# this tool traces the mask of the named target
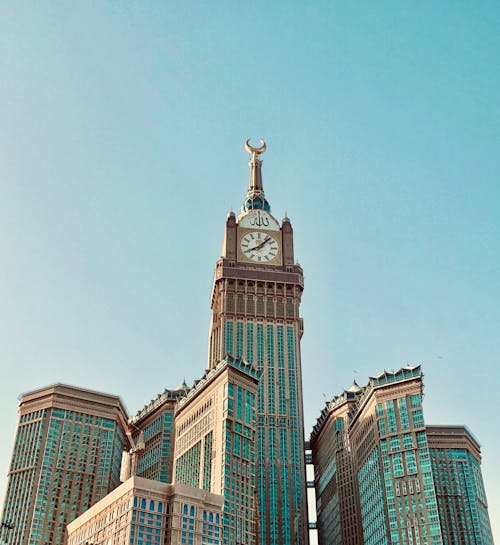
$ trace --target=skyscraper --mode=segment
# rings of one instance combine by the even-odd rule
[[[355,411],[358,398],[362,390],[355,382],[350,389],[333,398],[323,410],[311,436],[310,447],[312,451],[312,458],[317,478],[315,484],[318,540],[320,544],[337,545],[359,545],[362,541],[361,515],[357,482],[354,469],[354,461],[349,436],[349,421]]]
[[[407,366],[394,373],[385,372],[370,379],[368,385],[360,389],[351,389],[350,396],[346,394],[334,399],[327,408],[327,414],[322,415],[312,434],[313,460],[321,460],[331,446],[332,434],[325,434],[327,424],[338,421],[338,413],[342,406],[349,417],[339,422],[339,428],[347,424],[347,431],[341,431],[344,443],[335,453],[329,466],[323,459],[321,465],[315,462],[316,495],[318,500],[322,499],[321,482],[331,480],[334,472],[340,472],[335,480],[342,481],[346,476],[341,474],[353,469],[353,476],[359,493],[359,504],[357,496],[338,496],[338,501],[342,503],[337,510],[343,517],[339,524],[343,530],[347,527],[346,513],[352,512],[361,523],[360,534],[365,545],[441,545],[442,541],[434,486],[422,408],[422,374],[420,366]],[[322,503],[318,516],[318,528],[328,527],[328,513],[324,513]],[[328,535],[322,536],[321,544],[337,543]],[[342,459],[344,454],[351,458],[349,463]],[[349,397],[354,397],[353,402],[349,402]],[[337,465],[339,458],[343,464]]]
[[[167,483],[172,482],[172,472],[174,437],[174,419],[176,402],[188,391],[188,386],[184,383],[174,390],[166,389],[129,419],[128,424],[129,429],[128,433],[131,438],[132,447],[129,454],[130,458],[130,471],[126,471],[125,480],[131,475],[136,475],[142,477]]]
[[[407,366],[394,373],[385,371],[376,377],[372,377],[360,396],[358,407],[350,422],[350,438],[353,451],[359,490],[364,541],[366,545],[385,542],[397,545],[442,545],[442,540],[422,406],[422,372],[420,366]],[[380,541],[381,536],[387,541]]]
[[[19,420],[10,467],[2,521],[12,524],[13,529],[1,528],[1,537],[11,545],[59,545],[66,541],[66,525],[120,484],[120,467],[123,450],[129,446],[126,436],[126,412],[119,398],[115,396],[60,384],[51,386],[26,393],[21,397],[19,409]]]
[[[315,484],[318,512],[318,536],[320,545],[337,545],[356,542],[353,524],[358,519],[359,531],[358,543],[369,545],[493,545],[480,466],[480,447],[473,437],[463,426],[427,426],[424,421],[422,402],[423,385],[421,366],[407,366],[396,372],[384,372],[370,380],[362,389],[356,385],[331,401],[321,414],[311,436],[312,457],[315,468]],[[358,489],[352,494],[352,486]]]
[[[427,436],[435,486],[444,545],[493,545],[493,540],[488,512],[488,506],[483,482],[480,464],[481,460],[480,445],[468,429],[462,426],[427,426]]]
[[[251,147],[247,140],[246,149],[251,154],[248,191],[239,215],[230,212],[227,218],[221,256],[217,261],[211,301],[212,317],[209,339],[209,368],[213,368],[227,353],[236,358],[242,358],[263,371],[258,390],[257,411],[257,481],[259,541],[262,545],[307,544],[308,540],[300,344],[303,328],[299,310],[303,287],[303,269],[294,261],[293,230],[290,220],[286,216],[280,224],[271,213],[271,207],[264,194],[260,158],[266,147],[262,140],[259,148]]]
[[[187,486],[201,488],[224,497],[223,536],[216,542],[234,545],[256,545],[255,467],[255,428],[256,416],[255,412],[257,388],[260,372],[247,363],[227,356],[205,374],[178,403],[175,420],[176,434],[174,456],[174,474],[175,484],[181,483]]]

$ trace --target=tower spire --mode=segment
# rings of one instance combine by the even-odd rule
[[[251,158],[249,162],[249,182],[247,195],[242,207],[243,212],[253,209],[258,209],[270,211],[270,206],[265,197],[263,189],[262,174],[261,168],[262,166],[262,161],[259,157],[266,149],[266,143],[262,140],[260,140],[261,146],[257,148],[250,145],[250,139],[247,139],[245,143],[245,148],[247,152],[251,154]]]

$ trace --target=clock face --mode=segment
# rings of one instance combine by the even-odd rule
[[[241,250],[244,256],[256,262],[268,262],[273,260],[278,254],[278,243],[276,239],[266,232],[253,231],[245,234],[241,239],[240,244]]]

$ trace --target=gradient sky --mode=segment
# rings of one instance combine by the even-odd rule
[[[228,209],[239,210],[246,191],[249,157],[242,144],[247,137],[267,140],[263,169],[265,193],[278,220],[287,212],[294,226],[296,255],[305,272],[303,359],[304,403],[307,435],[326,401],[356,381],[365,385],[369,376],[410,364],[423,364],[425,387],[424,413],[428,424],[466,424],[482,444],[483,469],[494,535],[500,542],[500,473],[496,467],[499,453],[500,247],[500,5],[497,1],[288,2],[132,2],[0,2],[0,404],[1,413],[0,492],[2,498],[17,421],[17,395],[58,381],[120,395],[132,414],[165,388],[193,382],[205,371],[212,277]]]

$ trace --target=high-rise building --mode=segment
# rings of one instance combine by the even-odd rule
[[[127,415],[119,397],[55,383],[51,386],[26,393],[20,399],[18,426],[10,466],[2,522],[9,524],[13,528],[1,527],[1,539],[12,545],[57,545],[65,543],[66,525],[120,484],[120,467],[123,450],[129,447],[126,435]]]
[[[132,475],[138,476],[167,483],[172,481],[172,471],[174,440],[174,424],[175,406],[180,397],[188,391],[188,386],[184,383],[174,390],[166,389],[146,405],[132,417],[128,421],[129,431],[132,447],[129,453],[129,464],[130,470],[126,471],[125,480]]]
[[[365,545],[442,545],[437,504],[422,408],[422,374],[420,366],[407,366],[394,373],[385,372],[376,377],[371,377],[367,386],[359,390],[355,388],[332,401],[328,408],[328,414],[322,415],[312,434],[313,460],[321,460],[321,464],[315,462],[315,475],[317,499],[322,501],[321,483],[331,480],[330,472],[339,472],[336,481],[342,481],[346,477],[341,474],[353,470],[353,476],[359,492],[351,497],[338,495],[338,501],[343,503],[337,509],[340,516],[344,517],[340,524],[343,531],[348,525],[346,513],[352,512],[355,520],[358,516],[361,523],[360,534]],[[328,426],[348,426],[338,433],[344,438],[330,464],[324,459],[331,448],[332,432],[328,433]],[[318,528],[328,528],[328,514],[321,503],[318,515]],[[319,544],[338,543],[334,527],[332,533],[323,535]],[[338,413],[341,409],[347,417],[339,420]],[[345,456],[351,460],[337,464]]]
[[[248,192],[239,215],[230,212],[227,218],[221,256],[217,261],[211,301],[212,317],[209,339],[209,368],[213,368],[227,353],[236,358],[242,358],[263,372],[258,389],[257,412],[257,482],[259,541],[262,545],[288,544],[305,545],[308,540],[300,340],[304,329],[299,309],[303,288],[303,273],[301,267],[295,263],[292,224],[286,216],[280,224],[272,214],[263,189],[260,155],[265,151],[265,142],[258,148],[251,147],[247,140],[246,149],[251,154]]]
[[[396,372],[384,372],[370,379],[365,387],[354,386],[331,401],[323,411],[313,431],[310,442],[315,472],[318,538],[320,545],[359,543],[366,545],[493,545],[480,466],[480,449],[478,443],[463,426],[425,426],[422,404],[423,387],[421,366],[407,366]],[[356,520],[359,525],[358,539],[354,537]]]
[[[260,372],[247,363],[228,356],[206,372],[177,404],[175,420],[174,483],[203,489],[224,497],[223,541],[216,542],[234,545],[256,545],[256,520],[255,491],[256,456],[255,449],[256,395]]]
[[[493,545],[493,540],[488,512],[488,507],[480,465],[481,461],[480,445],[468,429],[462,426],[427,426],[427,437],[433,473],[444,545]]]
[[[192,488],[179,484],[175,485],[133,476],[68,525],[68,545],[83,545],[96,544],[119,545],[220,545],[222,533],[222,517],[223,497],[197,488]]]
[[[420,366],[407,366],[394,373],[385,371],[376,377],[372,377],[360,396],[357,409],[350,422],[349,432],[359,489],[364,545],[374,545],[378,543],[390,543],[396,545],[442,545],[442,539],[422,406],[422,372]]]
[[[318,540],[321,544],[337,545],[358,545],[363,542],[361,524],[358,487],[354,472],[354,463],[349,436],[349,419],[354,414],[359,394],[363,391],[355,382],[350,389],[335,397],[326,405],[312,432],[310,446],[316,478],[315,485]]]
[[[190,388],[166,389],[129,420],[119,397],[58,384],[23,395],[0,531],[0,540],[12,545],[66,545],[66,524],[69,530],[69,545],[308,545],[308,533],[300,342],[303,330],[300,308],[304,276],[294,257],[293,230],[288,216],[280,222],[273,216],[263,189],[261,156],[267,146],[253,147],[246,141],[246,150],[251,154],[248,191],[239,216],[231,211],[227,217],[221,255],[217,261],[212,291],[208,367],[203,377]],[[420,366],[407,366],[396,372],[382,372],[361,389],[356,383],[326,405],[313,431],[310,444],[314,466],[319,545],[493,545],[480,466],[480,447],[464,427],[425,426],[422,407],[422,374]]]

